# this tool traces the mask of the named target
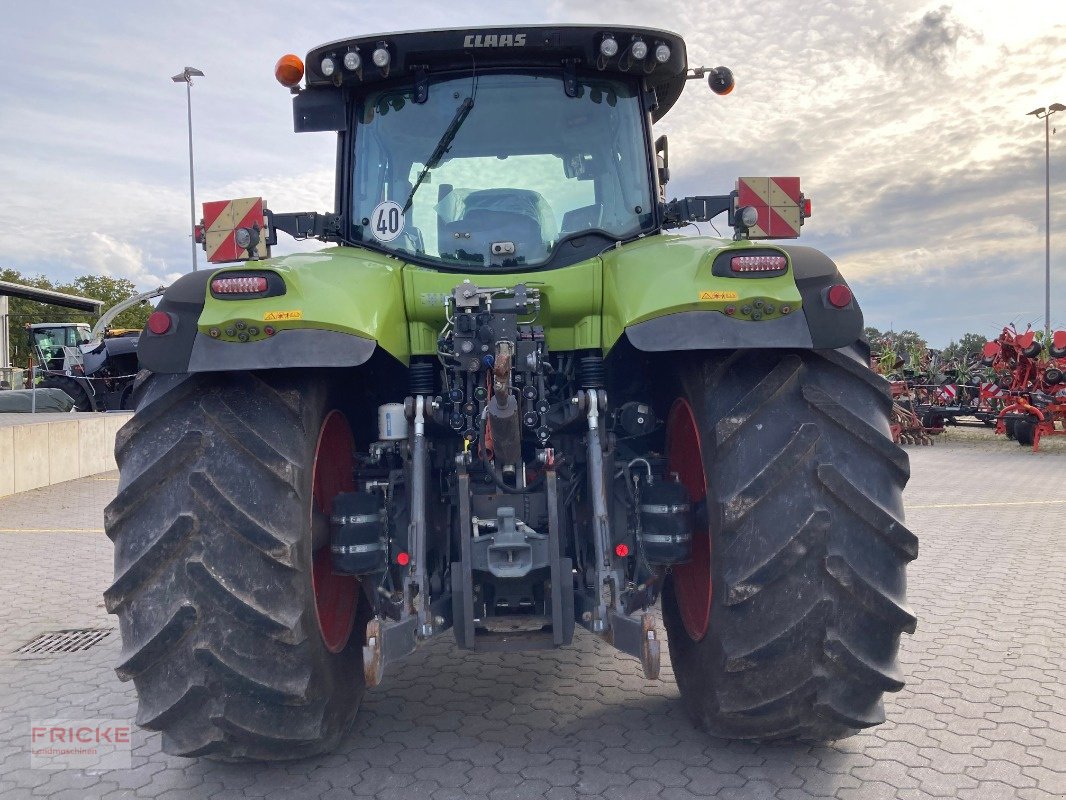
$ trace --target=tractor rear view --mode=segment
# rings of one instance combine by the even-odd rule
[[[119,675],[137,685],[139,725],[161,731],[167,752],[232,760],[298,758],[333,747],[354,720],[364,688],[404,672],[403,658],[432,637],[450,634],[463,652],[566,648],[580,627],[633,657],[648,679],[659,675],[661,639],[654,612],[659,603],[683,705],[694,721],[715,735],[748,739],[836,739],[883,721],[882,693],[899,690],[898,637],[916,623],[905,603],[904,569],[918,549],[901,516],[908,458],[890,439],[888,384],[869,369],[860,307],[833,262],[816,250],[764,241],[797,236],[811,209],[795,178],[743,178],[732,193],[665,201],[669,146],[651,132],[690,79],[707,79],[718,95],[733,89],[729,69],[689,68],[680,36],[652,29],[561,26],[387,34],[333,42],[307,55],[279,60],[276,77],[293,91],[296,130],[338,134],[336,207],[329,213],[273,213],[257,197],[207,204],[199,235],[211,260],[244,262],[186,275],[167,290],[141,339],[137,412],[119,436],[120,490],[105,519],[116,548],[116,578],[105,599],[120,621],[124,646]],[[269,258],[278,231],[334,244],[320,252]],[[671,230],[726,213],[734,238],[682,237]]]

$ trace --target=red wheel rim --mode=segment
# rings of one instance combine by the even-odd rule
[[[712,601],[711,542],[709,529],[705,528],[693,532],[692,555],[690,562],[673,567],[674,591],[684,627],[694,641],[700,641],[707,632]],[[668,419],[666,437],[669,468],[686,488],[694,505],[705,500],[707,489],[700,437],[690,405],[685,399],[678,399],[672,406]]]
[[[314,552],[312,578],[317,617],[323,640],[328,650],[335,653],[341,651],[347,643],[355,622],[360,589],[359,580],[353,576],[334,573],[328,544]],[[312,518],[316,512],[329,516],[334,499],[338,493],[354,490],[352,433],[346,419],[340,411],[332,410],[323,421],[317,443],[313,469]]]

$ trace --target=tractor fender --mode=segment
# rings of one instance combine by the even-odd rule
[[[829,257],[814,248],[803,246],[785,246],[781,248],[790,255],[795,279],[803,300],[803,310],[814,348],[819,349],[834,349],[851,345],[861,337],[864,327],[863,315],[857,300],[853,299],[850,305],[841,309],[833,307],[827,299],[828,290],[835,285],[848,285],[835,264]]]
[[[175,281],[161,298],[156,310],[171,314],[170,329],[159,335],[146,328],[138,341],[137,350],[141,367],[157,373],[171,374],[285,368],[350,367],[366,363],[380,346],[402,362],[408,357],[406,324],[403,317],[402,290],[398,268],[335,250],[312,254],[299,254],[232,267],[192,272]],[[229,271],[273,273],[284,281],[284,291],[267,298],[227,300],[213,297],[209,289],[210,280]],[[247,319],[245,324],[265,327],[264,313],[283,309],[293,317],[288,322],[274,323],[276,334],[242,342],[217,338],[217,329],[230,327],[229,319]],[[396,297],[395,302],[382,302],[387,297]]]
[[[377,346],[375,340],[336,331],[305,328],[279,331],[274,337],[262,341],[239,344],[218,341],[198,331],[197,324],[206,302],[206,288],[213,272],[209,270],[187,274],[174,282],[163,296],[156,309],[172,314],[171,330],[167,334],[156,335],[146,328],[141,334],[137,350],[141,367],[157,373],[174,374],[238,370],[268,369],[282,367],[330,367],[357,366],[369,360]]]
[[[757,322],[733,318],[717,310],[685,310],[656,317],[625,327],[625,335],[637,350],[653,352],[691,350],[784,348],[807,349],[834,349],[850,345],[860,338],[863,330],[863,316],[856,299],[842,310],[829,304],[827,294],[830,287],[840,284],[847,285],[833,261],[822,253],[810,247],[774,245],[789,255],[794,278],[802,300],[801,312]]]

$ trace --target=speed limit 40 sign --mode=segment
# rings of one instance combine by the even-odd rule
[[[391,242],[403,232],[405,221],[403,209],[399,204],[393,201],[383,201],[375,207],[370,218],[370,225],[373,237],[382,242]]]

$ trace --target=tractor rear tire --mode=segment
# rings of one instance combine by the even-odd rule
[[[117,676],[135,683],[139,702],[137,724],[163,733],[163,750],[174,755],[244,762],[303,758],[333,748],[351,725],[365,687],[361,653],[368,608],[356,578],[331,573],[328,543],[313,552],[311,527],[321,532],[336,492],[351,489],[351,433],[342,413],[332,410],[329,386],[324,380],[296,378],[287,373],[215,373],[200,375],[153,375],[137,382],[137,413],[121,430],[115,446],[120,478],[118,495],[105,511],[105,529],[115,545],[115,583],[104,593],[107,610],[119,617],[123,648]]]
[[[40,381],[37,388],[52,388],[59,389],[69,396],[73,402],[75,411],[82,412],[89,412],[93,410],[93,405],[90,397],[83,387],[73,378],[59,375],[48,375]]]
[[[905,564],[917,557],[917,538],[903,526],[902,490],[909,476],[908,456],[890,438],[891,399],[888,382],[869,370],[865,346],[858,344],[836,351],[758,351],[692,354],[679,363],[680,391],[667,420],[667,451],[670,467],[690,490],[699,519],[691,563],[674,567],[664,587],[663,612],[673,666],[683,705],[697,725],[716,737],[767,741],[788,738],[823,741],[841,738],[884,721],[882,694],[904,686],[897,662],[900,632],[913,632],[916,618],[905,605]]]
[[[1019,445],[1032,447],[1034,445],[1036,428],[1039,421],[1034,415],[1030,414],[1025,418],[1020,418],[1015,420],[1014,431],[1014,437]]]

